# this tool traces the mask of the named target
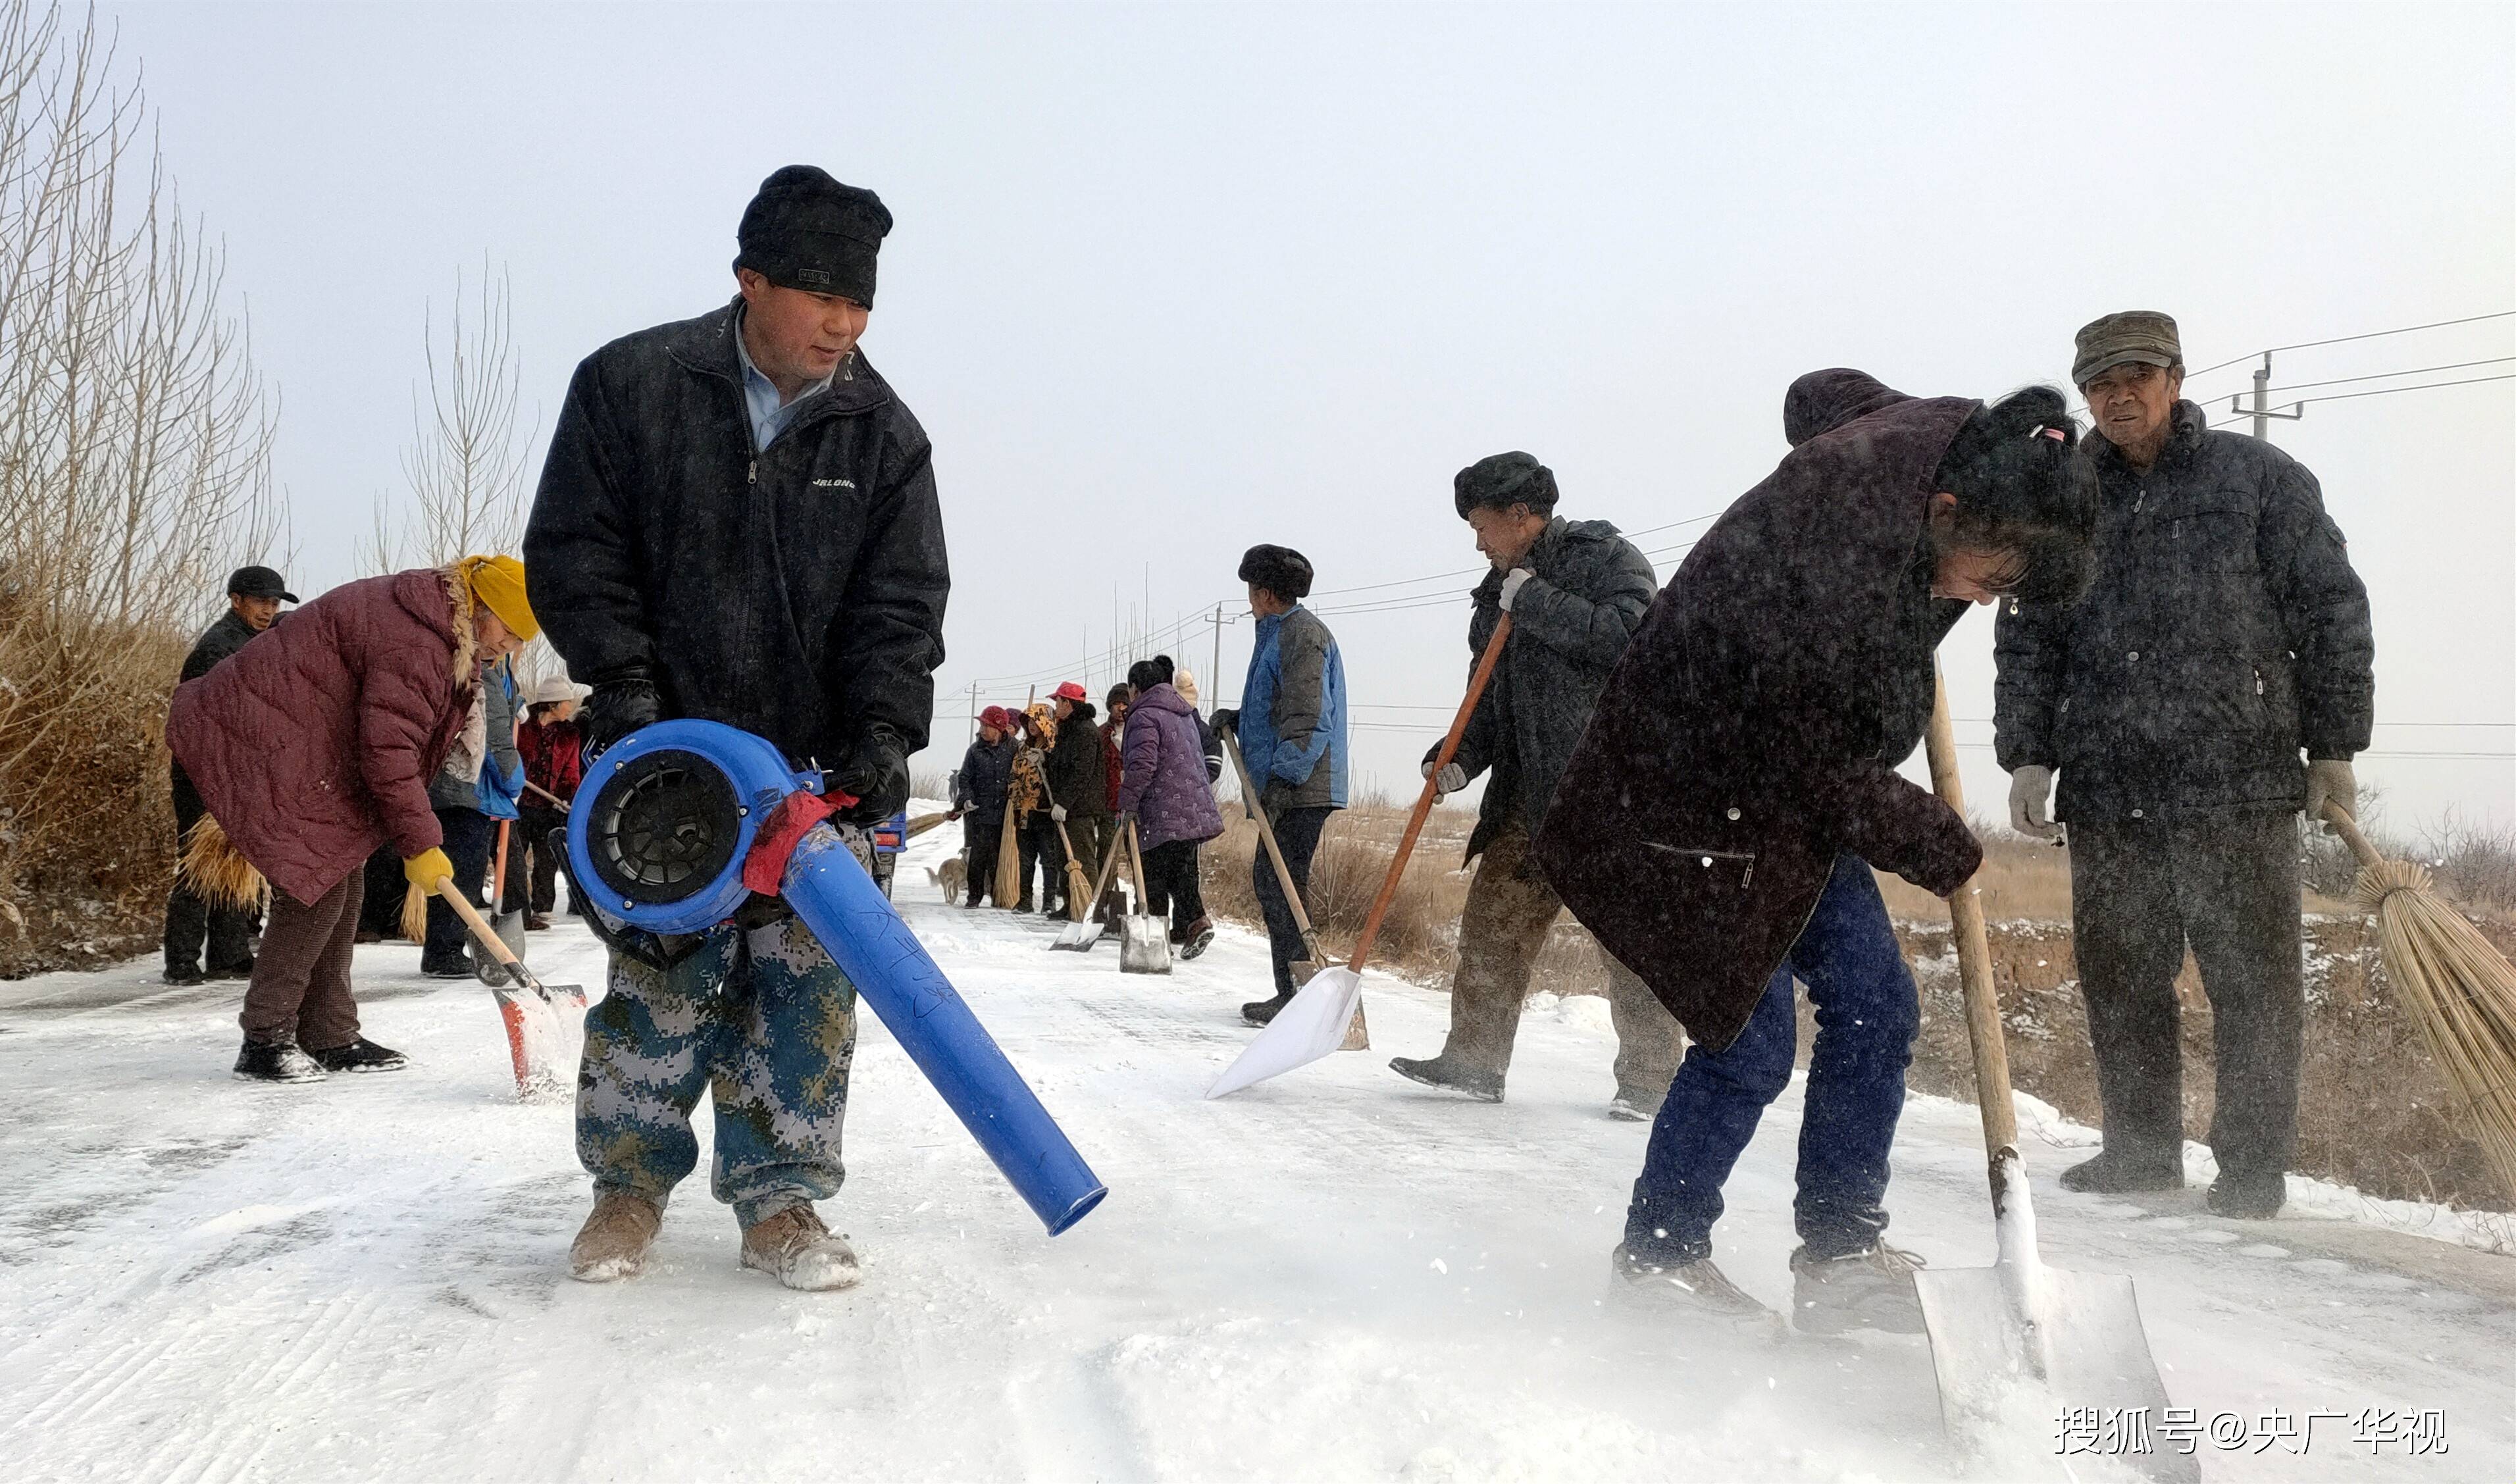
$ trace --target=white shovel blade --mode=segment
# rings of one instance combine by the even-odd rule
[[[1363,989],[1359,974],[1342,966],[1321,970],[1269,1023],[1208,1090],[1206,1097],[1215,1099],[1329,1055],[1342,1047]]]
[[[2142,1477],[2176,1484],[2194,1484],[2201,1478],[2197,1458],[2158,1432],[2169,1402],[2141,1323],[2131,1278],[2040,1266],[2037,1280],[2043,1299],[2041,1343],[2018,1319],[1999,1268],[1925,1269],[1915,1275],[1949,1432],[1961,1448],[1989,1459],[2037,1446],[2048,1452],[2057,1420],[2066,1409],[2090,1408],[2106,1411],[2144,1409],[2151,1429],[2150,1452],[2126,1452],[2118,1461]],[[2045,1377],[2034,1376],[2034,1350],[2045,1356]]]
[[[503,984],[493,991],[507,1034],[519,1098],[525,1101],[556,1101],[573,1097],[576,1066],[582,1055],[585,995],[580,986],[548,986],[549,997],[525,988]]]

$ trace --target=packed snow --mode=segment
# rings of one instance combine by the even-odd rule
[[[490,995],[418,977],[411,947],[359,950],[367,1033],[412,1055],[410,1071],[280,1088],[231,1081],[236,986],[164,989],[148,963],[0,986],[0,1474],[14,1480],[1373,1479],[1921,1481],[1970,1476],[1943,1434],[1928,1349],[1921,1338],[1769,1339],[1632,1313],[1607,1292],[1608,1263],[1648,1129],[1606,1119],[1613,1039],[1601,1002],[1541,1000],[1524,1022],[1506,1105],[1456,1102],[1395,1078],[1385,1059],[1439,1047],[1444,997],[1376,974],[1365,991],[1373,1042],[1219,1102],[1200,1095],[1250,1036],[1236,1007],[1266,990],[1264,941],[1237,930],[1167,978],[1120,975],[1113,941],[1087,954],[1048,952],[1055,922],[945,908],[924,870],[956,846],[950,828],[917,842],[898,877],[902,911],[1112,1190],[1097,1213],[1052,1242],[869,1013],[853,1082],[847,1188],[823,1211],[863,1252],[866,1283],[844,1294],[794,1293],[736,1266],[737,1230],[698,1175],[681,1189],[645,1276],[600,1288],[567,1279],[565,1250],[589,1202],[565,1105],[520,1105]],[[2409,1478],[2503,1482],[2516,1452],[2516,1260],[2395,1230],[2303,1181],[2290,1218],[2241,1224],[2209,1216],[2199,1197],[2078,1198],[2050,1183],[2085,1131],[2026,1109],[2046,1261],[2132,1275],[2169,1394],[2194,1412],[2207,1479]],[[1992,1261],[1980,1135],[1971,1106],[1916,1097],[1897,1142],[1893,1237],[1941,1266]],[[1731,1183],[1717,1258],[1742,1288],[1785,1307],[1796,1087],[1777,1105]],[[2086,1419],[2028,1418],[1975,1478],[2115,1478]],[[541,976],[601,989],[601,949],[567,920],[530,944]]]

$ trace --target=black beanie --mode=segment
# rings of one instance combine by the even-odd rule
[[[1459,472],[1454,479],[1455,509],[1463,521],[1477,508],[1506,509],[1515,504],[1527,504],[1534,515],[1551,516],[1559,496],[1551,471],[1527,452],[1512,451],[1487,457]]]
[[[873,303],[879,243],[893,227],[893,218],[873,191],[844,185],[817,166],[789,165],[767,177],[744,212],[736,234],[740,250],[734,267],[756,271],[780,287],[841,295],[868,308]]]
[[[1240,580],[1263,588],[1285,600],[1298,602],[1308,596],[1314,579],[1313,566],[1303,555],[1287,547],[1261,543],[1244,553],[1237,574]]]

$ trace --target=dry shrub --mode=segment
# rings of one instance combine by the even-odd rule
[[[1372,953],[1374,964],[1425,985],[1446,984],[1456,967],[1458,929],[1474,872],[1461,865],[1476,815],[1463,807],[1435,809],[1418,840]],[[1340,959],[1349,954],[1386,873],[1412,806],[1368,794],[1332,818],[1313,864],[1306,901],[1326,951]],[[1237,803],[1225,804],[1227,832],[1201,854],[1201,882],[1207,907],[1215,915],[1256,926],[1262,921],[1253,891],[1252,865],[1260,846],[1256,827],[1241,817]],[[1531,988],[1563,995],[1606,993],[1606,971],[1594,939],[1568,916],[1559,921],[1532,968]]]
[[[240,318],[226,311],[221,256],[175,209],[171,185],[147,148],[154,121],[93,24],[65,29],[58,10],[0,0],[0,977],[126,954],[149,937],[171,869],[173,840],[161,736],[167,697],[186,649],[229,569],[263,555],[278,534],[268,477],[271,414]]]

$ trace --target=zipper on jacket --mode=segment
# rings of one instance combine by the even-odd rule
[[[746,462],[746,487],[756,487],[756,469],[757,461],[756,456]]]

